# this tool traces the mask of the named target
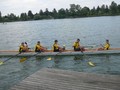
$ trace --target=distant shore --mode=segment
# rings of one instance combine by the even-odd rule
[[[35,14],[34,15],[30,9],[28,12],[29,13],[21,13],[20,16],[16,16],[16,15],[12,13],[4,16],[3,17],[1,11],[0,14],[0,23],[8,22],[23,21],[39,20],[50,19],[59,19],[72,18],[76,18],[91,17],[106,16],[116,16],[120,15],[120,4],[118,4],[113,1],[110,6],[102,4],[104,5],[100,6],[96,7],[98,8],[93,7],[92,9],[89,9],[89,7],[86,7],[86,6],[82,8],[80,5],[70,4],[70,8],[69,9],[65,8],[67,9],[62,8],[58,10],[55,9],[55,8],[51,11],[47,10],[49,9],[47,7],[46,9],[43,13],[43,10],[41,10],[37,13]]]

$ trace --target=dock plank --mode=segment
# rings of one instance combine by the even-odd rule
[[[25,79],[18,84],[12,87],[10,90],[120,90],[120,75],[108,75],[98,74],[88,73],[72,71],[66,70],[53,69],[47,68],[43,68],[45,69],[42,69],[30,76]]]

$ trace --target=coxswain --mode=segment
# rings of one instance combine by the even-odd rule
[[[108,39],[107,39],[105,44],[103,46],[102,44],[100,48],[97,49],[100,50],[109,50],[110,48],[110,44]]]

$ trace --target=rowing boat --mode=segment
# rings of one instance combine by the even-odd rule
[[[42,52],[42,53],[35,55],[38,56],[55,56],[56,54],[59,55],[63,56],[66,55],[64,56],[71,55],[85,55],[83,54],[90,55],[102,55],[106,54],[104,55],[109,54],[120,54],[120,48],[112,48],[109,50],[104,50],[98,51],[95,49],[86,49],[83,53],[79,51],[68,50],[64,50],[66,51],[60,53],[58,52],[54,52],[51,50],[47,50],[46,52]],[[1,50],[0,52],[0,56],[12,56],[18,54],[16,53],[20,53],[18,51],[14,50]],[[31,56],[35,54],[35,52],[33,51],[27,51],[29,52],[22,53],[17,56]],[[57,54],[58,53],[60,54]]]

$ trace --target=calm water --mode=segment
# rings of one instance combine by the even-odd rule
[[[86,46],[88,45],[92,45],[97,46],[104,43],[105,39],[109,39],[111,44],[111,47],[120,47],[120,35],[119,37],[120,29],[120,16],[115,16],[113,17],[101,17],[83,18],[71,19],[51,20],[34,21],[24,22],[15,22],[3,24],[0,24],[0,42],[1,40],[0,46],[0,50],[17,50],[21,42],[28,42],[29,46],[29,47],[34,48],[35,44],[38,40],[49,49],[51,49],[54,39],[58,39],[60,45],[64,45],[65,44],[67,49],[71,49],[72,47],[73,42],[78,38],[82,39],[81,40],[81,44]],[[34,57],[29,58],[26,62],[22,63],[19,63],[20,58],[17,57],[10,60],[0,67],[0,90],[7,90],[13,85],[14,85],[28,76],[40,69],[45,67],[52,68],[56,68],[61,69],[78,71],[105,74],[109,74],[120,75],[120,55],[118,54],[116,55],[105,55],[85,56],[87,55],[81,56],[58,56],[52,57],[52,61],[46,61],[48,60],[46,59],[50,57]],[[93,62],[97,66],[93,67],[89,66],[88,63],[89,61]],[[0,60],[3,61],[9,58],[10,57],[0,57]]]
[[[28,43],[30,47],[34,47],[37,41],[40,40],[42,44],[49,48],[50,49],[52,45],[54,40],[57,39],[61,45],[65,44],[67,48],[71,48],[72,45],[76,38],[80,38],[81,40],[82,45],[98,45],[104,43],[105,39],[109,39],[112,46],[113,47],[119,47],[120,43],[120,35],[119,37],[120,29],[120,16],[117,16],[113,17],[99,17],[74,19],[70,19],[52,20],[32,21],[26,22],[16,22],[4,24],[0,24],[0,42],[1,40],[0,46],[0,50],[14,50],[18,49],[18,47],[20,43],[25,41],[28,42]]]

